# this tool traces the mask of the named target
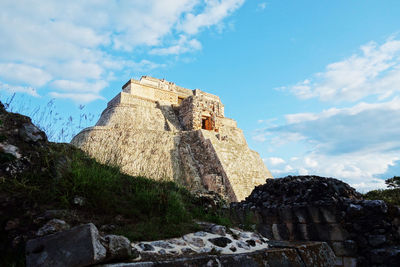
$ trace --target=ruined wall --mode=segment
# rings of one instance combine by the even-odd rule
[[[180,107],[179,115],[186,130],[193,130],[202,129],[202,116],[211,117],[212,127],[213,131],[218,131],[222,126],[222,119],[224,116],[224,107],[220,102],[215,99],[209,98],[203,95],[196,95],[184,99]]]
[[[165,101],[171,104],[178,104],[178,97],[182,97],[185,98],[189,96],[193,95],[193,91],[176,85],[172,82],[169,82],[163,79],[162,80],[147,76],[143,76],[139,81],[131,79],[123,86],[123,92],[142,98],[149,100],[156,101]]]
[[[400,266],[400,207],[389,205],[380,200],[363,200],[360,194],[348,185],[336,179],[313,176],[290,176],[279,179],[269,179],[266,184],[256,187],[249,197],[241,203],[232,203],[231,208],[232,218],[241,224],[253,224],[260,233],[271,240],[306,241],[325,241],[330,245],[336,256],[336,266]]]
[[[105,126],[132,129],[154,130],[163,131],[178,131],[182,130],[179,120],[176,116],[175,112],[171,105],[164,105],[155,102],[138,98],[132,95],[122,92],[115,97],[114,99],[110,101],[107,107],[102,113],[100,118],[96,124],[96,126]]]

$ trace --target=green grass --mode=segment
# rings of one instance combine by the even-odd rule
[[[386,202],[391,204],[400,206],[400,188],[397,188],[393,189],[386,189],[374,190],[364,194],[364,198],[366,199],[373,200],[383,200]]]
[[[115,223],[114,218],[118,215],[122,216],[124,222],[119,224],[115,233],[125,235],[132,240],[151,240],[178,236],[199,229],[194,220],[204,220],[230,226],[230,220],[217,212],[207,213],[199,203],[197,198],[184,188],[170,181],[157,181],[143,177],[134,177],[121,173],[118,168],[100,164],[87,156],[80,150],[67,146],[60,150],[58,145],[54,145],[52,153],[54,158],[43,160],[42,165],[47,167],[45,173],[41,167],[41,172],[32,172],[0,184],[0,190],[15,195],[23,196],[25,200],[55,209],[78,209],[91,217],[101,217],[101,222]],[[73,202],[76,196],[84,198],[84,203],[83,207],[77,207]],[[55,168],[58,173],[53,173]]]
[[[200,229],[195,220],[212,222],[231,227],[230,219],[222,213],[221,209],[217,208],[207,211],[201,199],[193,195],[186,189],[170,181],[155,181],[149,178],[128,176],[120,172],[118,168],[101,164],[90,158],[80,150],[68,144],[52,143],[36,144],[24,142],[7,130],[17,128],[30,121],[27,117],[17,114],[6,113],[0,109],[0,142],[6,141],[10,138],[10,142],[18,145],[19,150],[27,159],[21,160],[8,153],[0,152],[0,164],[11,166],[18,161],[18,169],[23,172],[5,176],[0,176],[0,196],[4,199],[8,199],[0,215],[0,226],[4,227],[8,220],[19,218],[21,228],[34,232],[40,226],[33,223],[34,219],[45,210],[60,209],[68,209],[73,216],[65,220],[73,226],[78,224],[92,222],[99,226],[106,224],[112,224],[117,226],[112,233],[124,235],[132,241],[147,240],[153,240],[176,237]],[[12,238],[2,228],[0,232],[0,266],[24,266],[23,242],[22,249],[13,248],[9,245]],[[74,197],[80,197],[84,199],[84,206],[74,205]],[[66,135],[61,133],[62,141]]]

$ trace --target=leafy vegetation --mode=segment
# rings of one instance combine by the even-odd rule
[[[366,199],[375,200],[384,200],[385,202],[400,206],[400,177],[398,176],[393,176],[395,177],[384,180],[388,187],[388,189],[382,189],[369,191],[368,193],[364,194],[364,198]]]
[[[10,96],[0,94],[0,100],[4,105],[5,109],[9,112],[18,113],[30,117],[32,121],[35,125],[46,133],[48,140],[56,142],[68,142],[82,129],[93,125],[95,119],[98,115],[90,112],[86,112],[86,108],[85,105],[79,105],[74,113],[76,115],[67,115],[61,112],[61,109],[57,105],[56,99],[51,99],[44,105],[33,104],[31,99],[22,94],[15,94],[9,95]]]
[[[54,209],[78,209],[90,218],[97,217],[101,223],[114,223],[116,215],[121,218],[115,233],[125,235],[132,240],[147,240],[174,237],[198,229],[193,220],[207,220],[226,225],[230,224],[229,219],[222,216],[219,212],[208,213],[204,210],[199,200],[184,188],[170,181],[156,181],[143,177],[134,177],[123,174],[115,167],[103,165],[88,157],[81,151],[66,145],[59,151],[59,145],[53,147],[54,159],[49,159],[47,163],[47,172],[40,173],[30,172],[25,175],[17,177],[6,182],[0,183],[0,191],[15,195],[23,196],[26,201]],[[84,201],[83,206],[77,206],[73,201],[78,197]],[[54,165],[57,171],[56,175],[52,170]]]
[[[385,181],[386,185],[387,183],[388,188],[400,188],[400,178],[399,176],[395,176],[392,178],[390,178],[386,180]]]
[[[364,198],[366,199],[375,200],[384,200],[385,202],[400,206],[400,188],[395,188],[397,189],[382,189],[369,191],[368,193],[364,194]]]
[[[206,221],[231,226],[230,219],[223,214],[219,206],[210,210],[200,197],[194,195],[184,188],[171,181],[157,181],[144,177],[134,177],[121,173],[117,167],[100,164],[80,150],[68,144],[52,143],[43,140],[39,142],[25,142],[16,129],[22,129],[25,123],[31,123],[28,117],[6,112],[0,103],[0,141],[16,145],[23,157],[18,159],[0,149],[0,200],[2,207],[0,214],[0,250],[0,266],[24,266],[24,242],[19,242],[16,248],[11,244],[16,236],[10,236],[4,227],[9,221],[18,220],[17,229],[19,237],[29,233],[29,239],[41,224],[34,221],[47,210],[64,210],[69,215],[67,222],[73,226],[81,223],[94,222],[97,226],[112,225],[106,233],[122,234],[132,241],[161,239],[179,236],[200,229],[195,220]],[[42,122],[39,127],[46,130],[46,124]],[[65,140],[66,135],[62,133],[60,140]],[[1,172],[10,168],[13,172]],[[53,121],[52,118],[44,121]],[[51,111],[51,105],[47,109]]]
[[[118,168],[101,164],[90,158],[80,150],[70,145],[58,143],[46,143],[42,145],[36,145],[22,141],[19,136],[13,136],[13,131],[7,130],[20,127],[24,123],[30,122],[27,117],[18,114],[6,112],[2,109],[0,125],[0,139],[4,141],[8,137],[9,142],[17,144],[22,154],[29,155],[29,167],[20,174],[11,179],[0,181],[0,192],[23,199],[25,203],[45,209],[56,209],[77,210],[86,216],[88,221],[96,220],[97,224],[117,224],[116,233],[124,233],[132,240],[149,240],[176,236],[196,229],[197,225],[193,220],[206,220],[226,225],[230,223],[229,219],[222,216],[218,209],[208,213],[202,205],[201,200],[193,195],[187,190],[170,181],[156,181],[143,177],[134,177],[121,173]],[[66,134],[60,134],[61,138],[54,138],[56,130],[54,123],[63,119],[55,111],[54,101],[50,101],[45,108],[39,107],[30,113],[34,123],[49,135],[51,139],[65,140]],[[93,115],[81,114],[78,126],[71,119],[62,124],[62,132],[70,134],[93,119]],[[23,101],[15,101],[15,94],[5,104],[5,109],[9,111],[18,111],[27,106]],[[10,154],[0,152],[0,163],[12,163],[15,158]],[[76,198],[82,199],[85,203],[81,206],[73,203]],[[114,220],[117,216],[122,219]],[[85,107],[81,106],[80,111]]]

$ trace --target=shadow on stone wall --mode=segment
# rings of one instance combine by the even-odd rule
[[[210,141],[204,137],[201,130],[197,130],[195,131],[189,131],[181,132],[175,139],[176,149],[171,150],[171,154],[179,153],[179,165],[174,170],[174,177],[178,172],[184,174],[180,177],[184,177],[180,181],[189,188],[202,191],[207,190],[213,191],[222,195],[229,201],[237,201],[236,196],[214,148]]]
[[[336,179],[311,176],[290,176],[284,178],[267,180],[266,184],[256,187],[247,199],[239,203],[232,203],[230,211],[234,221],[242,224],[253,225],[258,231],[271,240],[308,241],[326,241],[336,253],[336,266],[400,266],[400,208],[386,203],[380,200],[363,200],[360,194],[348,185]]]

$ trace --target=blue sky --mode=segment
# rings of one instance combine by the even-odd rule
[[[243,130],[251,148],[258,151],[275,177],[291,174],[313,174],[340,178],[363,192],[371,189],[384,187],[383,179],[400,174],[400,16],[400,1],[384,1],[359,0],[348,1],[220,0],[145,0],[123,1],[12,1],[2,0],[0,7],[0,100],[7,102],[15,91],[12,110],[33,116],[35,121],[47,129],[52,139],[59,139],[59,130],[64,129],[62,137],[68,139],[80,127],[93,125],[109,100],[117,94],[128,79],[148,75],[169,80],[188,88],[197,88],[219,95],[225,106],[226,116],[235,119]]]

